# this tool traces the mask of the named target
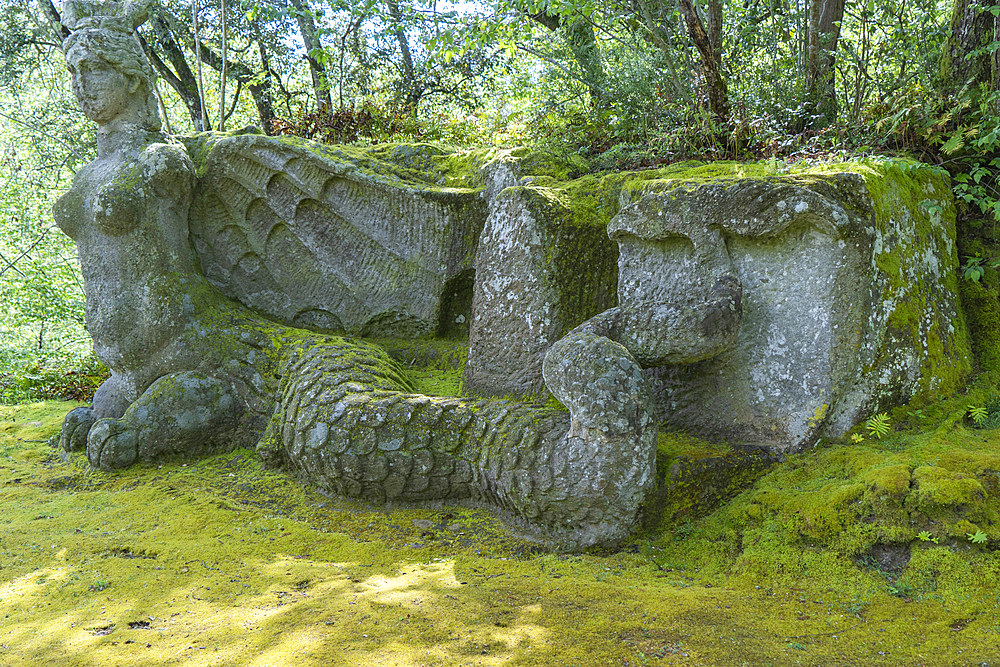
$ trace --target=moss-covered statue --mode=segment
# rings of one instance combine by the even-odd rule
[[[98,158],[82,170],[55,209],[57,224],[77,241],[85,282],[88,330],[112,374],[92,403],[67,415],[61,438],[66,450],[86,448],[91,464],[106,470],[162,456],[254,445],[264,459],[327,491],[377,502],[466,500],[492,507],[544,542],[568,549],[613,542],[628,534],[653,486],[658,421],[732,443],[789,452],[844,433],[867,415],[900,402],[955,390],[969,372],[969,343],[957,302],[954,209],[945,176],[927,168],[870,163],[823,166],[792,175],[759,165],[674,165],[644,172],[572,178],[567,170],[512,151],[451,153],[434,146],[334,147],[249,133],[196,135],[179,142],[161,132],[150,69],[132,33],[145,16],[142,3],[65,1],[65,54],[80,105],[98,127]],[[381,348],[352,336],[418,339],[440,334],[469,337],[463,389],[478,396],[530,396],[534,402],[418,396],[402,368]],[[550,394],[570,411],[536,407]]]
[[[145,15],[141,3],[66,1],[64,23],[72,32],[63,45],[77,98],[86,115],[98,124],[98,158],[81,170],[54,211],[59,226],[77,242],[85,283],[87,324],[98,354],[111,370],[111,377],[97,390],[92,407],[75,409],[66,417],[61,438],[66,450],[85,448],[91,464],[106,470],[165,455],[255,445],[268,462],[286,467],[328,491],[375,501],[472,500],[495,508],[544,542],[570,548],[615,541],[628,533],[653,482],[656,432],[644,377],[624,347],[593,333],[573,338],[565,354],[585,363],[552,365],[552,386],[571,414],[499,400],[468,400],[415,395],[401,368],[376,346],[278,324],[225,297],[200,274],[189,236],[189,215],[197,174],[186,149],[161,131],[148,65],[132,34]],[[320,161],[284,144],[284,163],[267,173],[298,184],[303,169],[326,169],[323,184],[338,174]],[[375,314],[368,320],[392,322],[417,320]],[[240,220],[254,220],[253,206],[244,201]],[[230,200],[224,206],[237,209],[242,203]],[[300,207],[289,216],[306,218]],[[263,242],[276,242],[272,229]],[[433,278],[436,264],[423,271]],[[431,204],[449,196],[439,192]],[[447,275],[437,287],[447,290]]]

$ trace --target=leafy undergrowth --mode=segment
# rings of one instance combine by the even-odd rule
[[[638,537],[619,551],[560,556],[537,551],[485,511],[463,508],[382,510],[318,495],[278,473],[261,470],[252,452],[240,450],[206,458],[140,466],[115,474],[90,471],[80,453],[63,460],[48,444],[70,402],[0,407],[0,665],[119,665],[152,664],[233,665],[491,665],[988,664],[1000,660],[1000,534],[996,525],[999,435],[945,419],[934,431],[896,435],[893,443],[835,444],[790,458],[711,515]],[[985,542],[972,542],[963,533],[974,528],[987,536]]]

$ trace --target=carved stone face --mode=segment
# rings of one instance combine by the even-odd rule
[[[120,116],[128,109],[130,94],[135,91],[136,86],[134,82],[103,60],[81,49],[75,49],[66,55],[67,65],[72,77],[72,85],[80,107],[86,116],[100,125],[106,124]]]

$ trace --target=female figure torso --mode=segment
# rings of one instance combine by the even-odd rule
[[[65,54],[75,93],[84,113],[97,124],[98,158],[79,171],[70,190],[57,203],[53,212],[60,228],[76,241],[84,282],[87,328],[93,339],[96,354],[112,369],[112,378],[99,391],[94,404],[98,416],[117,416],[155,380],[181,364],[176,340],[193,316],[184,285],[194,279],[195,263],[187,235],[187,217],[195,178],[193,166],[184,149],[163,134],[141,53],[132,53],[131,37],[96,29],[74,32]],[[109,49],[109,37],[122,40],[118,49]]]

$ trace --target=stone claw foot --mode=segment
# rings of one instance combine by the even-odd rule
[[[87,447],[87,441],[90,430],[96,420],[91,407],[79,407],[70,411],[63,420],[59,440],[60,448],[64,451],[69,452],[83,450]]]
[[[138,457],[138,444],[135,432],[125,426],[121,419],[101,419],[91,427],[87,445],[88,458],[92,466],[102,470],[109,470],[123,468],[128,466],[135,462]]]

